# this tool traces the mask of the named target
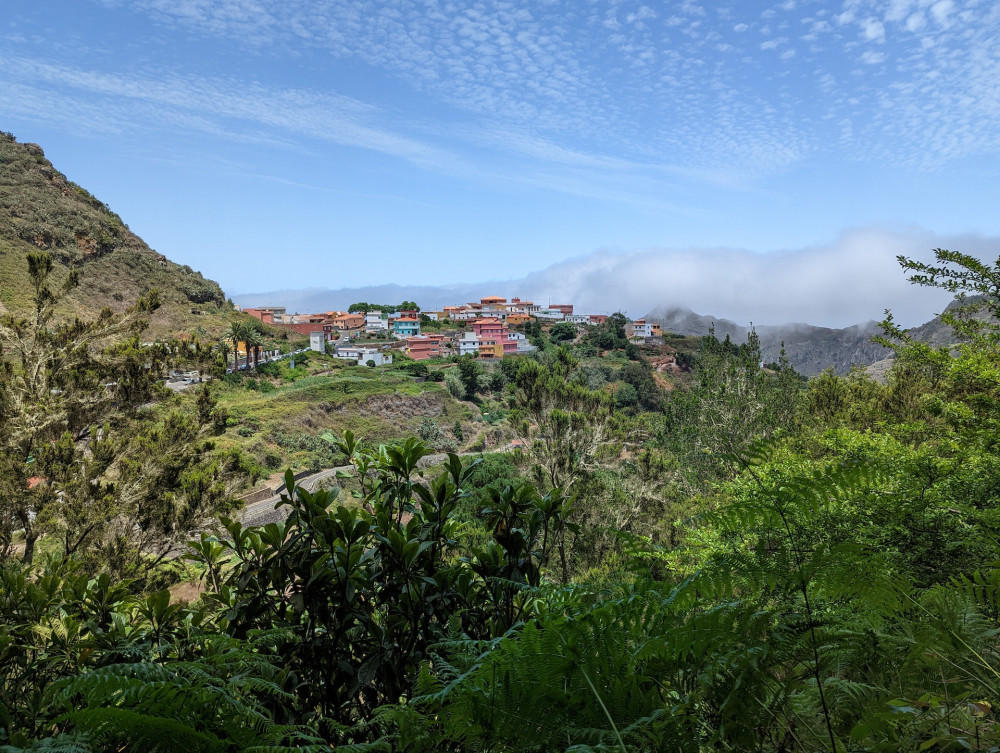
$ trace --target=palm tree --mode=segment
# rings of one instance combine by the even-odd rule
[[[249,323],[243,340],[248,351],[248,360],[249,358],[249,349],[253,348],[254,359],[252,368],[256,369],[258,364],[260,347],[264,344],[264,339],[263,335],[253,323]]]
[[[234,370],[239,370],[239,344],[244,343],[245,345],[249,329],[249,324],[245,321],[236,321],[231,323],[229,329],[224,333],[223,337],[232,342],[234,354]],[[247,361],[249,365],[249,349],[247,346]]]

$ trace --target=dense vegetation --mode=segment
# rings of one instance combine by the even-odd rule
[[[224,516],[222,528],[197,534],[182,559],[205,589],[194,604],[178,603],[151,578],[107,566],[89,545],[81,558],[54,553],[29,565],[18,560],[11,534],[0,574],[0,740],[8,750],[235,750],[578,751],[617,750],[903,751],[996,749],[1000,618],[1000,445],[1000,330],[961,306],[947,315],[962,344],[941,350],[913,342],[887,319],[883,337],[897,357],[886,382],[828,371],[804,383],[783,359],[764,368],[753,332],[744,344],[704,337],[684,379],[669,392],[640,349],[630,348],[615,320],[581,338],[557,331],[541,354],[485,368],[473,361],[430,366],[486,418],[427,433],[431,443],[494,426],[519,440],[514,453],[467,457],[452,454],[438,471],[422,470],[428,442],[417,438],[366,445],[349,432],[321,439],[331,460],[348,467],[335,489],[307,492],[288,476],[284,521],[253,529]],[[941,250],[934,265],[902,260],[916,282],[984,296],[973,303],[993,315],[1000,309],[999,268]],[[47,482],[51,494],[81,488],[74,464],[89,484],[114,485],[116,456],[96,476],[90,464],[103,455],[81,430],[60,441],[75,460]],[[6,500],[24,498],[24,445],[5,450]],[[206,391],[196,397],[205,432],[225,432],[227,421]],[[10,401],[0,404],[0,427],[6,437],[21,414]],[[108,406],[111,427],[134,418],[123,406]],[[274,372],[275,395],[296,375]],[[25,372],[13,361],[4,378],[14,384]],[[50,531],[77,530],[49,516]],[[241,378],[225,388],[256,393]],[[184,505],[163,485],[164,504]],[[207,459],[189,456],[190,473]]]

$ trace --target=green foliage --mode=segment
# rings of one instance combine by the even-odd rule
[[[138,341],[147,317],[159,304],[155,292],[120,315],[106,309],[95,321],[55,322],[54,306],[65,292],[55,293],[48,286],[54,266],[49,254],[33,253],[27,259],[36,302],[32,317],[0,316],[0,345],[7,359],[0,367],[0,394],[4,395],[0,417],[0,492],[7,501],[5,514],[0,519],[0,559],[13,555],[14,532],[24,530],[24,561],[31,562],[39,536],[51,534],[66,555],[77,553],[116,573],[137,573],[146,557],[162,557],[191,531],[228,506],[230,491],[249,477],[239,456],[222,454],[212,459],[204,439],[224,425],[227,417],[217,411],[208,389],[202,389],[193,416],[171,410],[156,418],[138,408],[160,397],[155,381],[169,355],[166,348],[144,346]]]
[[[558,344],[575,339],[577,335],[576,326],[569,322],[558,322],[551,327],[549,331],[549,337],[553,343]]]
[[[635,387],[627,382],[619,386],[615,391],[615,408],[631,408],[635,406],[639,403],[639,396]]]
[[[968,254],[938,248],[933,251],[937,264],[930,264],[910,259],[901,255],[896,258],[905,271],[914,273],[907,279],[917,285],[941,288],[955,294],[959,305],[942,314],[942,320],[953,328],[957,334],[967,339],[987,338],[993,345],[1000,341],[997,320],[1000,316],[1000,258],[992,265]],[[971,299],[965,297],[970,293],[975,297]]]
[[[561,527],[564,499],[557,494],[540,496],[530,487],[507,488],[493,497],[493,506],[484,513],[494,541],[467,557],[456,558],[460,525],[453,516],[472,468],[450,455],[445,472],[427,483],[418,479],[417,463],[429,450],[417,440],[365,450],[348,434],[337,445],[357,469],[359,507],[332,507],[329,492],[306,493],[288,476],[290,514],[284,523],[249,530],[232,521],[226,523],[231,539],[220,541],[221,548],[198,546],[191,556],[202,561],[216,588],[208,598],[226,608],[226,630],[235,638],[278,627],[295,637],[287,647],[291,669],[300,680],[296,692],[299,702],[324,716],[327,736],[411,692],[422,661],[431,647],[458,624],[467,634],[487,638],[509,630],[532,604],[526,589],[538,587],[543,567]]]
[[[387,314],[391,314],[397,311],[420,311],[420,307],[414,301],[404,301],[397,305],[376,304],[364,302],[360,302],[352,303],[348,309],[348,313],[365,313],[378,311]]]
[[[592,326],[588,328],[586,336],[587,341],[598,350],[606,350],[625,349],[628,344],[625,327],[628,322],[625,316],[617,312],[608,317],[604,323]]]
[[[682,456],[695,476],[691,480],[694,487],[700,487],[710,478],[731,476],[734,470],[731,458],[742,456],[760,441],[792,427],[797,414],[800,397],[800,384],[783,353],[777,374],[761,368],[759,339],[752,329],[746,343],[738,345],[726,338],[720,342],[712,332],[703,339],[692,389],[672,392],[664,407],[665,419],[662,441],[666,447]]]
[[[998,486],[1000,475],[1000,352],[988,326],[951,351],[913,344],[888,322],[897,361],[882,384],[857,371],[843,378],[827,371],[804,386],[783,358],[763,369],[754,333],[742,345],[705,337],[690,390],[651,393],[665,412],[615,410],[612,383],[637,407],[653,379],[647,364],[622,354],[582,366],[567,347],[500,364],[477,376],[476,390],[503,389],[504,405],[488,397],[481,410],[526,439],[523,452],[487,455],[468,464],[451,454],[439,472],[423,471],[431,447],[416,438],[368,447],[346,434],[271,436],[290,452],[312,440],[325,444],[330,463],[350,462],[343,490],[306,492],[288,474],[283,521],[252,529],[226,518],[224,536],[202,531],[186,557],[207,588],[199,604],[186,608],[152,585],[84,574],[80,564],[48,560],[33,571],[9,560],[0,564],[0,742],[9,750],[202,750],[613,751],[908,751],[995,750],[1000,744],[1000,564]],[[119,461],[122,439],[95,425],[86,456],[59,431],[31,447],[30,465],[69,493],[59,515],[73,512],[73,495],[104,494],[107,486],[73,482],[75,467],[88,480],[113,460],[115,486],[171,490],[171,499],[197,499],[215,484],[200,464],[212,456],[184,438],[218,420],[218,394],[262,401],[292,396],[311,406],[339,385],[382,385],[364,368],[281,386],[273,397],[220,385],[190,397],[191,415],[160,413],[130,440],[145,463]],[[179,508],[152,506],[137,527],[170,532]],[[986,285],[996,270],[949,256],[969,271],[956,285]],[[45,258],[35,258],[35,298],[47,305]],[[428,387],[390,372],[388,391]],[[441,425],[429,418],[419,427],[426,440],[442,441]],[[13,415],[12,391],[0,391],[0,421]],[[972,288],[994,306],[995,289]],[[926,285],[946,273],[924,269]]]
[[[464,389],[464,397],[468,400],[475,400],[476,394],[479,388],[479,379],[482,373],[482,368],[473,356],[465,356],[459,360],[458,365],[459,378]]]

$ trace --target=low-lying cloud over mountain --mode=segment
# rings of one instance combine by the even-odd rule
[[[928,320],[946,306],[951,297],[945,292],[910,285],[895,259],[900,254],[929,262],[936,247],[949,248],[991,260],[1000,252],[1000,239],[971,235],[945,236],[922,230],[857,229],[846,231],[831,244],[767,253],[729,248],[655,248],[624,253],[600,250],[515,279],[436,287],[388,285],[336,290],[280,291],[233,296],[242,305],[282,304],[300,312],[339,309],[359,300],[393,303],[410,298],[428,310],[489,295],[518,296],[541,303],[575,303],[577,312],[602,313],[622,310],[634,319],[660,307],[684,307],[741,322],[772,324],[801,322],[836,328],[881,319],[886,308],[890,308],[901,325],[912,326]]]

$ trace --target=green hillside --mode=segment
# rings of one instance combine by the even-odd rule
[[[61,312],[90,318],[106,305],[120,311],[150,289],[159,288],[163,304],[150,321],[149,336],[181,335],[186,332],[214,335],[225,329],[231,310],[219,285],[186,266],[178,265],[153,250],[142,239],[135,235],[115,212],[55,168],[38,145],[18,142],[11,134],[0,132],[0,308],[20,313],[31,305],[25,253],[41,249],[52,254],[57,264],[52,281],[58,285],[72,267],[80,272],[80,285],[62,301]]]

